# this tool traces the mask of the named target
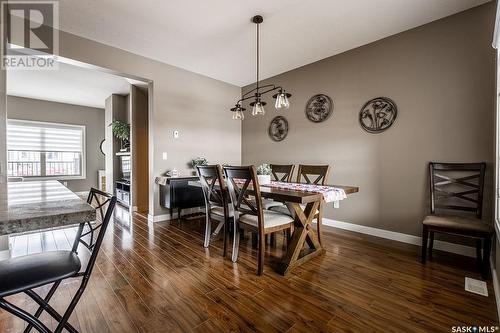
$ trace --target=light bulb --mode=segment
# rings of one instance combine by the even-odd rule
[[[276,98],[275,107],[277,110],[284,109],[288,109],[290,105],[288,99],[285,92],[280,92]]]
[[[233,114],[232,119],[235,120],[242,120],[244,119],[244,115],[242,111],[240,110],[236,110],[238,111],[233,111]]]
[[[253,116],[260,115],[264,115],[265,113],[264,106],[262,102],[260,101],[256,101],[253,106],[252,113]]]

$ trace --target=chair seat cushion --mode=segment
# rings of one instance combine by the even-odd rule
[[[81,267],[81,263],[76,253],[69,251],[52,251],[31,255],[17,257],[2,261],[0,261],[0,297],[3,297],[34,288],[66,278],[70,277],[78,273]]]
[[[283,206],[274,206],[269,208],[269,210],[277,212],[291,216],[293,216],[293,215],[289,210],[286,205],[281,205]],[[307,205],[300,205],[302,209],[303,211]],[[317,210],[315,214],[315,215],[319,214],[319,210]]]
[[[289,210],[286,205],[282,205],[278,206],[273,206],[268,209],[271,211],[276,212],[290,216],[292,216],[291,212]]]
[[[269,209],[273,207],[285,206],[286,209],[286,207],[283,202],[276,201],[269,199],[263,199],[263,209]]]
[[[461,232],[476,232],[493,233],[493,227],[489,224],[483,221],[478,219],[461,216],[447,215],[443,215],[437,214],[435,215],[430,215],[425,218],[423,222],[424,225],[437,227],[444,228]]]
[[[224,211],[223,207],[219,206],[213,206],[211,209],[211,213],[219,216],[224,217]],[[228,211],[229,217],[233,217],[233,209],[230,207],[228,207]]]
[[[287,215],[272,211],[263,211],[264,223],[264,228],[271,228],[285,225],[293,223],[293,218]],[[239,222],[241,222],[258,228],[258,216],[249,214],[244,214],[239,217]]]

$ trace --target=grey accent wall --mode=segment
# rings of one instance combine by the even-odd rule
[[[187,164],[193,157],[204,156],[211,162],[237,164],[241,162],[241,124],[232,120],[229,109],[241,95],[241,88],[175,67],[93,41],[67,33],[60,32],[60,56],[124,73],[152,80],[152,94],[150,94],[152,111],[149,120],[149,128],[152,139],[149,156],[152,173],[149,177],[153,202],[149,212],[158,215],[168,212],[160,207],[158,197],[158,187],[152,183],[155,176],[162,175],[167,169],[178,168],[184,175],[192,173]],[[180,130],[180,139],[173,139],[173,130]],[[162,152],[168,152],[168,160],[162,160]]]
[[[104,110],[102,109],[38,100],[11,96],[7,96],[7,115],[9,119],[17,119],[61,123],[79,125],[84,125],[86,128],[86,179],[78,180],[67,180],[68,187],[73,191],[77,192],[82,191],[87,191],[92,187],[97,187],[98,183],[97,171],[104,168],[104,155],[101,154],[99,147],[105,133],[104,124]]]
[[[272,98],[267,98],[267,114],[263,117],[252,117],[248,111],[242,129],[242,164],[277,163],[329,163],[333,168],[328,183],[360,186],[360,192],[342,202],[338,210],[329,205],[325,211],[325,217],[342,221],[420,236],[422,218],[428,211],[428,182],[427,165],[429,161],[467,162],[486,161],[488,165],[485,203],[487,219],[491,218],[493,207],[495,80],[495,53],[491,46],[495,10],[494,3],[490,3],[285,73],[264,81],[283,86],[293,94],[290,109],[284,112],[274,111]],[[398,118],[393,126],[384,133],[375,135],[365,132],[358,123],[358,111],[370,98],[386,96],[396,101],[399,111]],[[307,100],[317,92],[332,96],[335,106],[332,117],[323,123],[315,124],[305,118],[304,109]],[[276,143],[270,140],[267,134],[268,125],[275,115],[283,115],[288,119],[290,130],[287,138],[282,142]],[[243,87],[243,93],[254,87]]]

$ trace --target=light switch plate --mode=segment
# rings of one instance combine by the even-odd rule
[[[167,156],[167,152],[163,152],[162,154],[162,158],[163,160],[167,160],[168,154]]]

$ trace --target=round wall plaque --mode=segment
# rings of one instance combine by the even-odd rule
[[[378,97],[367,102],[360,111],[359,116],[359,121],[362,128],[370,133],[381,133],[390,127],[396,119],[397,115],[397,106],[390,98],[384,97]]]
[[[285,139],[288,133],[288,122],[285,117],[281,116],[276,116],[271,122],[269,126],[268,132],[269,136],[272,140],[277,142],[281,141]]]
[[[305,112],[307,117],[310,121],[318,123],[324,121],[329,118],[332,113],[334,107],[332,99],[328,96],[323,94],[317,94],[309,99],[306,105]]]

